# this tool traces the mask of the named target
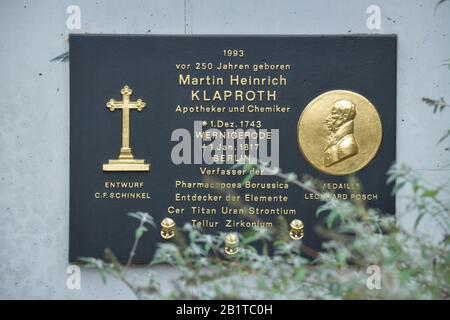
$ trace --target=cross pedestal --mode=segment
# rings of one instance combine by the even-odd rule
[[[150,171],[150,164],[144,162],[146,160],[138,159],[134,159],[130,145],[130,110],[135,109],[141,112],[146,105],[147,104],[140,99],[134,101],[130,101],[130,97],[133,91],[126,85],[121,89],[122,101],[116,101],[113,99],[109,100],[106,105],[109,110],[113,111],[116,109],[122,109],[122,147],[121,147],[118,159],[110,159],[107,164],[103,164],[103,171]]]

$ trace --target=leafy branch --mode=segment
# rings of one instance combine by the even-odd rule
[[[152,228],[156,228],[153,217],[148,214],[149,213],[141,212],[136,212],[134,213],[128,213],[129,216],[135,218],[139,221],[139,225],[135,232],[135,236],[133,245],[131,251],[130,250],[129,257],[127,263],[127,267],[130,267],[136,251],[139,241],[144,233],[148,231],[147,225],[154,227]]]
[[[442,97],[439,99],[433,99],[425,97],[423,97],[422,100],[424,103],[432,107],[433,107],[433,113],[441,112],[443,111],[450,106]],[[438,140],[438,144],[443,142],[445,140],[450,136],[450,129],[448,129],[446,133]],[[445,149],[448,150],[448,149],[449,148]]]
[[[446,108],[450,106],[442,97],[439,99],[433,99],[425,97],[423,97],[422,100],[423,102],[432,107],[433,107],[433,113],[441,112]]]
[[[126,274],[129,264],[122,266],[109,249],[105,251],[105,260],[82,258],[87,267],[97,268],[104,282],[109,274],[120,280],[140,298],[197,299],[272,299],[276,298],[291,299],[314,299],[433,298],[448,299],[450,290],[449,243],[448,206],[439,197],[447,191],[446,186],[432,187],[425,183],[419,174],[407,166],[396,164],[389,171],[388,183],[394,183],[394,193],[408,187],[413,191],[411,198],[412,208],[420,212],[412,233],[397,224],[393,216],[381,214],[378,210],[367,208],[359,203],[347,201],[336,201],[330,197],[324,197],[324,203],[315,214],[325,216],[324,226],[318,225],[315,229],[325,239],[322,250],[311,260],[303,256],[301,241],[293,241],[286,237],[287,223],[281,216],[276,228],[269,229],[255,228],[245,236],[241,235],[241,250],[236,256],[228,257],[223,250],[225,233],[206,234],[198,228],[186,223],[177,233],[178,239],[173,242],[159,243],[149,267],[157,265],[170,265],[179,272],[172,284],[172,290],[167,294],[162,293],[152,273],[147,284],[136,286],[127,279]],[[417,228],[424,217],[444,222],[444,236],[442,241],[435,244],[420,235]],[[383,272],[384,290],[368,290],[365,285],[367,275],[364,269],[370,265],[378,265]],[[275,175],[296,186],[306,187],[308,191],[323,195],[313,180],[301,181],[294,175],[277,169]],[[129,215],[139,220],[132,251],[135,251],[146,224],[153,220],[146,214],[138,213]],[[261,242],[274,244],[273,254],[268,255],[267,250],[256,245]],[[265,164],[257,164],[261,170]]]

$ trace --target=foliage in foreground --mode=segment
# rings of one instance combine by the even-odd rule
[[[317,252],[302,245],[300,241],[293,241],[288,238],[287,223],[282,217],[274,230],[256,228],[241,238],[241,251],[237,256],[227,257],[223,252],[224,234],[210,235],[187,224],[180,230],[186,237],[179,237],[173,242],[160,243],[150,265],[148,283],[136,284],[129,281],[126,274],[138,242],[148,226],[154,226],[153,219],[145,212],[129,214],[140,221],[128,264],[124,266],[119,263],[110,250],[105,250],[105,259],[81,258],[87,267],[96,267],[105,282],[108,275],[118,278],[133,291],[137,298],[166,299],[407,299],[449,299],[450,293],[449,206],[440,200],[441,193],[448,192],[448,186],[428,187],[414,171],[404,165],[394,165],[389,173],[389,182],[395,181],[394,192],[407,188],[411,190],[410,209],[419,213],[412,233],[395,223],[394,216],[383,214],[374,209],[366,208],[364,204],[327,198],[316,214],[323,216],[323,224],[315,229],[325,239],[322,252]],[[173,282],[171,292],[163,293],[150,266],[167,263],[179,271],[179,275]],[[440,241],[431,241],[425,234],[418,231],[421,223],[425,221],[434,224],[444,236]],[[313,181],[300,182],[294,175],[277,172],[278,177],[310,191],[315,188]],[[274,247],[273,255],[267,255],[267,248],[271,242]],[[381,272],[381,283],[372,273]]]

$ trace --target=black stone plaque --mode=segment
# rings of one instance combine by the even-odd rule
[[[379,150],[371,163],[354,174],[361,182],[365,194],[377,195],[367,205],[394,214],[395,200],[386,184],[386,172],[395,159],[396,145],[396,64],[397,36],[362,35],[356,36],[147,36],[119,35],[70,35],[70,244],[69,261],[75,261],[82,256],[102,257],[105,248],[111,248],[121,261],[127,260],[138,221],[127,216],[128,212],[144,211],[153,216],[157,227],[144,234],[134,258],[135,263],[148,263],[154,254],[157,243],[165,241],[160,235],[160,221],[166,217],[172,218],[178,227],[193,220],[219,223],[216,228],[204,227],[205,232],[245,232],[246,227],[226,227],[226,220],[246,220],[243,216],[221,214],[221,208],[230,206],[228,201],[176,201],[176,195],[219,195],[218,189],[180,188],[175,181],[190,183],[209,181],[240,183],[244,176],[203,175],[201,169],[231,169],[231,164],[174,164],[171,154],[178,142],[171,139],[174,130],[184,128],[194,136],[194,121],[200,121],[204,130],[226,126],[230,129],[279,129],[279,165],[283,172],[295,172],[300,178],[306,174],[328,183],[344,183],[348,177],[330,175],[320,172],[307,161],[299,147],[297,126],[301,113],[313,99],[325,92],[333,90],[350,90],[363,96],[375,106],[381,118],[383,137]],[[287,196],[287,202],[246,202],[246,206],[264,209],[282,208],[296,210],[295,215],[282,215],[288,220],[301,219],[305,226],[303,243],[315,248],[320,248],[320,238],[313,230],[319,219],[314,215],[321,201],[307,199],[306,191],[289,184],[288,189],[258,189],[234,188],[222,191],[240,195],[243,201],[245,194]],[[129,142],[134,158],[142,160],[136,167],[132,161],[130,168],[144,171],[114,171],[116,161],[130,156],[123,136],[124,112],[118,101],[123,99],[120,91],[127,84],[133,91],[129,98],[132,103],[140,99],[147,105],[141,110],[129,109]],[[230,76],[245,78],[285,78],[286,82],[280,85],[230,83]],[[255,176],[252,181],[260,183],[283,183],[282,179],[272,176]],[[192,213],[191,206],[218,210],[217,214]],[[258,217],[263,221],[275,223],[277,214],[263,214]],[[271,112],[254,112],[249,106],[273,107]],[[225,108],[223,112],[200,109],[213,106]],[[117,108],[112,111],[106,105],[113,98]],[[117,187],[120,182],[135,183],[134,187]],[[169,213],[170,207],[184,209],[184,213]],[[243,112],[229,112],[232,106],[244,108]],[[276,97],[272,100],[266,96],[275,91]],[[217,91],[222,100],[213,100]],[[186,113],[180,112],[185,107],[191,107]],[[113,166],[104,167],[112,159]],[[146,172],[142,163],[150,165]]]

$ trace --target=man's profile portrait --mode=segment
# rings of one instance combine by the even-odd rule
[[[328,142],[324,152],[324,165],[328,167],[357,154],[358,152],[358,147],[354,135],[354,120],[356,116],[356,109],[354,104],[348,100],[339,100],[334,103],[330,114],[327,117],[325,121],[326,126],[329,132],[328,135]]]

